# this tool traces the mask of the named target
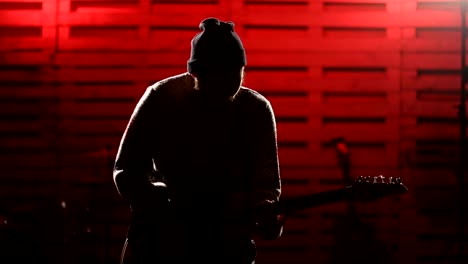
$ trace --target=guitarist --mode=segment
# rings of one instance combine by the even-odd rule
[[[191,55],[187,63],[188,72],[166,78],[148,87],[136,106],[121,140],[114,166],[114,181],[119,194],[129,203],[132,213],[132,219],[128,232],[123,258],[123,263],[181,263],[189,261],[193,263],[224,263],[241,264],[254,263],[256,254],[254,238],[275,239],[281,236],[283,223],[275,208],[281,192],[275,117],[270,102],[256,91],[242,86],[246,61],[245,50],[232,22],[224,22],[214,18],[207,18],[199,24],[200,31],[191,41]]]

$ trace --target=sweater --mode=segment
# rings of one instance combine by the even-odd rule
[[[135,107],[121,140],[114,165],[114,181],[119,194],[133,207],[151,202],[152,181],[161,181],[166,182],[174,209],[172,222],[178,224],[177,230],[186,230],[178,237],[198,237],[202,235],[207,238],[224,240],[249,235],[245,223],[249,217],[250,209],[269,201],[278,202],[281,192],[281,186],[278,156],[276,123],[272,106],[266,98],[252,89],[242,86],[232,101],[216,104],[205,101],[199,91],[194,88],[194,78],[188,73],[182,73],[157,82],[147,88]]]

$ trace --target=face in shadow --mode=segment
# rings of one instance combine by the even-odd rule
[[[192,75],[196,80],[196,84],[195,88],[200,91],[200,94],[206,99],[210,101],[214,101],[221,102],[232,100],[238,92],[243,81],[244,73],[244,67],[238,67],[240,68],[224,69],[216,69],[206,70],[196,73]]]

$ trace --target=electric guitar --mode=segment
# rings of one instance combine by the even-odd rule
[[[391,195],[407,193],[408,189],[403,183],[400,178],[389,177],[389,179],[381,175],[373,177],[369,176],[366,177],[360,176],[350,185],[344,188],[328,191],[301,196],[282,199],[274,206],[274,213],[281,215],[287,215],[295,211],[303,210],[309,208],[341,201],[346,200],[354,200],[367,202],[372,201]],[[132,255],[128,247],[128,238],[125,242],[122,252],[120,264],[125,264],[132,263],[130,255]],[[163,183],[154,183],[155,187],[161,191],[161,199],[169,204],[170,200],[168,196],[164,196],[168,193],[166,185]],[[261,209],[259,209],[259,213],[261,214]],[[268,210],[272,210],[270,207]]]
[[[367,202],[376,200],[387,196],[406,193],[408,189],[403,183],[401,179],[392,177],[387,178],[381,175],[372,177],[370,176],[360,176],[350,185],[344,188],[317,193],[303,196],[287,198],[279,201],[277,208],[278,214],[288,214],[292,212],[335,202],[346,200],[353,200]]]

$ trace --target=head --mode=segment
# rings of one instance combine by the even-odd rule
[[[191,45],[191,56],[187,64],[188,71],[195,79],[195,89],[199,90],[202,94],[210,98],[222,100],[227,99],[231,99],[236,95],[239,90],[244,78],[244,68],[246,64],[246,54],[239,36],[234,31],[234,24],[231,22],[224,22],[214,18],[207,18],[201,22],[199,26],[202,31],[193,38]]]

